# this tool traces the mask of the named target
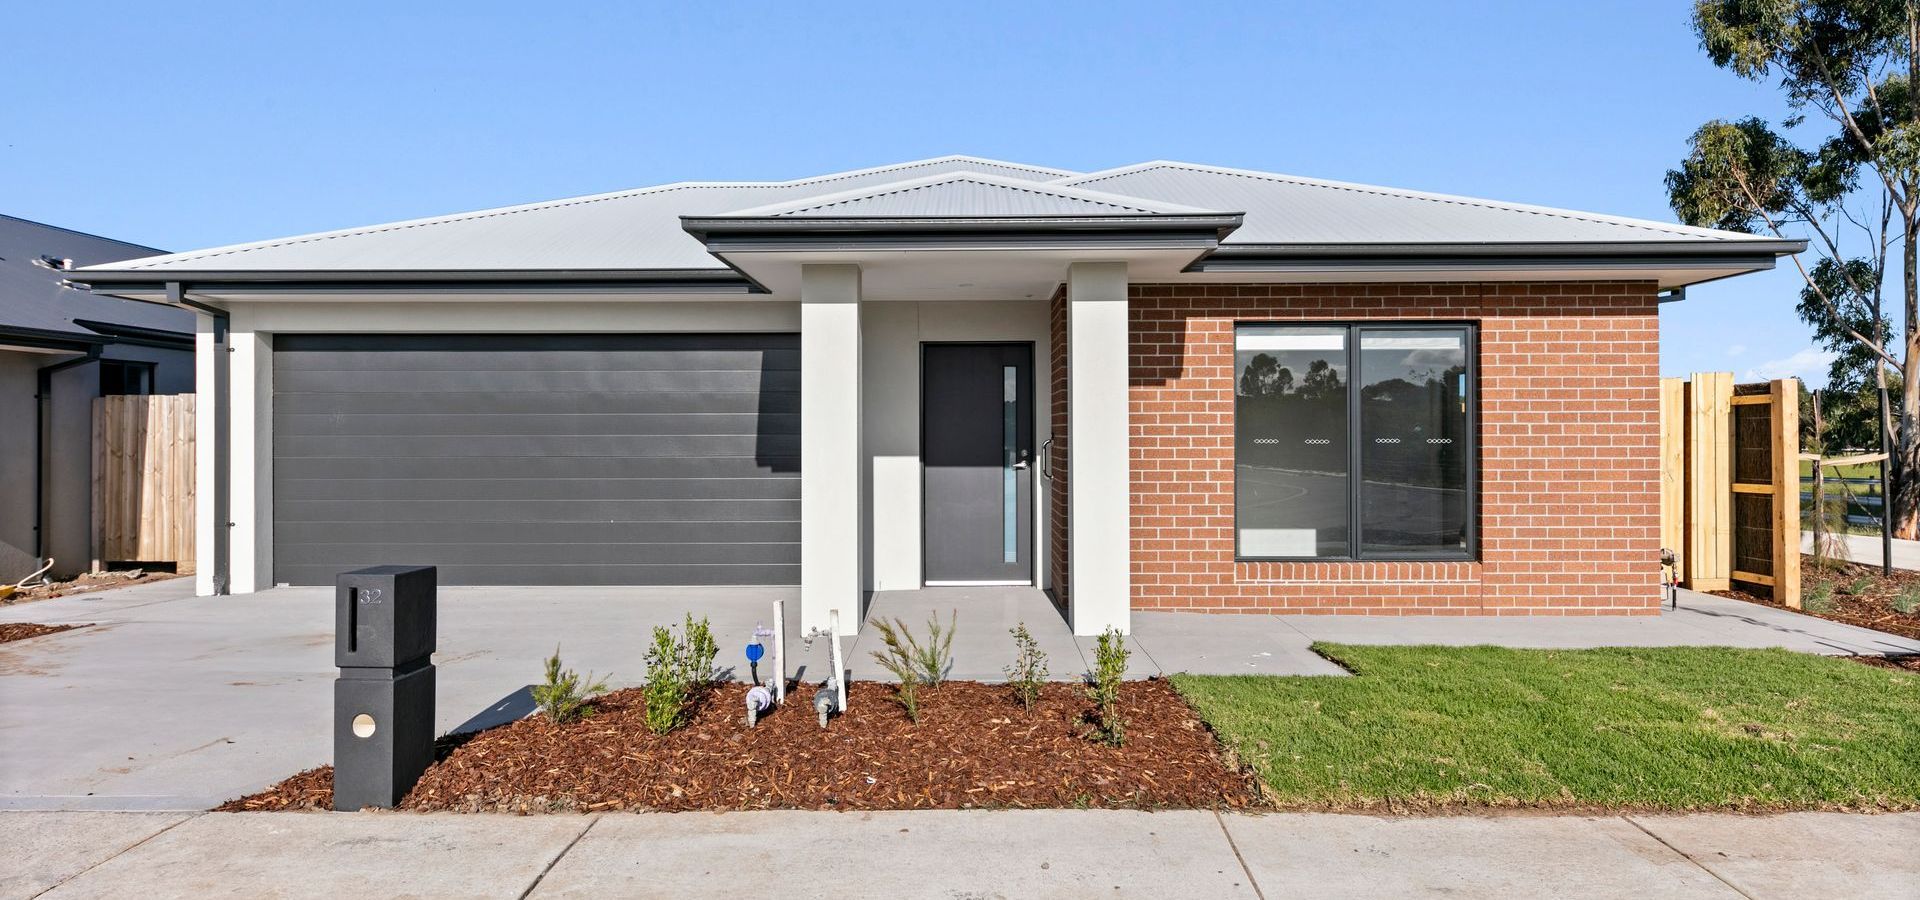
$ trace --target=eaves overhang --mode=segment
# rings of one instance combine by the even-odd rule
[[[170,284],[179,284],[184,292],[208,294],[242,291],[252,294],[336,294],[429,293],[436,292],[530,294],[557,293],[604,293],[682,295],[732,295],[762,293],[763,289],[735,270],[717,267],[709,269],[586,270],[220,270],[185,271],[121,270],[77,270],[70,273],[66,283],[72,287],[132,299],[153,301],[154,295],[166,296]]]
[[[1188,266],[1188,272],[1218,274],[1348,275],[1355,273],[1425,273],[1464,276],[1487,273],[1576,272],[1632,278],[1641,273],[1666,273],[1661,280],[1677,285],[1712,280],[1734,274],[1772,269],[1778,257],[1805,251],[1807,241],[1756,239],[1735,241],[1629,241],[1615,242],[1224,245]]]
[[[715,254],[793,251],[934,250],[971,250],[1176,249],[1211,250],[1243,223],[1241,214],[1158,215],[931,217],[826,217],[756,216],[682,217],[682,227]]]

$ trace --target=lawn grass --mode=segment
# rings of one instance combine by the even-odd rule
[[[1446,807],[1550,807],[1681,810],[1920,809],[1920,676],[1788,651],[1709,648],[1625,648],[1567,651],[1521,650],[1491,647],[1387,647],[1319,644],[1315,649],[1349,667],[1357,677],[1173,676],[1174,684],[1237,754],[1261,776],[1280,808],[1423,810]]]

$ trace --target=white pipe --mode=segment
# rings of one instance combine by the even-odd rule
[[[784,704],[786,676],[784,661],[784,601],[776,598],[773,602],[773,649],[775,677],[773,689],[776,705]]]
[[[837,688],[837,705],[839,713],[844,714],[847,709],[846,669],[843,662],[840,640],[838,609],[829,610],[830,657],[833,668],[833,680]]]

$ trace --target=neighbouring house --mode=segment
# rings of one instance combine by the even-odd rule
[[[40,568],[48,557],[57,561],[49,574],[63,578],[88,569],[92,560],[92,407],[94,398],[108,395],[193,393],[194,389],[194,317],[190,312],[84,292],[64,285],[65,268],[148,257],[162,251],[0,214],[0,436],[0,481],[7,501],[0,504],[0,582],[15,582]]]
[[[1176,162],[1154,162],[1088,173],[953,156],[782,182],[690,182],[96,265],[67,274],[97,293],[172,304],[199,312],[201,416],[203,593],[327,583],[340,571],[374,563],[436,563],[446,584],[784,585],[797,587],[803,624],[856,628],[870,592],[1018,583],[1049,591],[1079,635],[1129,625],[1131,610],[1350,613],[1653,614],[1657,609],[1657,311],[1691,284],[1766,269],[1803,243],[1628,218]]]

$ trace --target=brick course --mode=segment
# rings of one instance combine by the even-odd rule
[[[1137,285],[1131,287],[1133,609],[1146,610],[1378,614],[1653,614],[1658,612],[1658,333],[1656,287],[1651,283],[1546,283],[1542,284]],[[1236,562],[1233,557],[1233,329],[1236,321],[1345,322],[1369,320],[1467,321],[1479,324],[1479,560],[1472,562]],[[1065,433],[1064,297],[1055,296],[1054,438],[1061,442]],[[1049,553],[1058,585],[1065,585],[1063,540]],[[1052,487],[1056,524],[1065,520],[1063,478]],[[1056,442],[1054,470],[1065,474],[1065,447]]]

